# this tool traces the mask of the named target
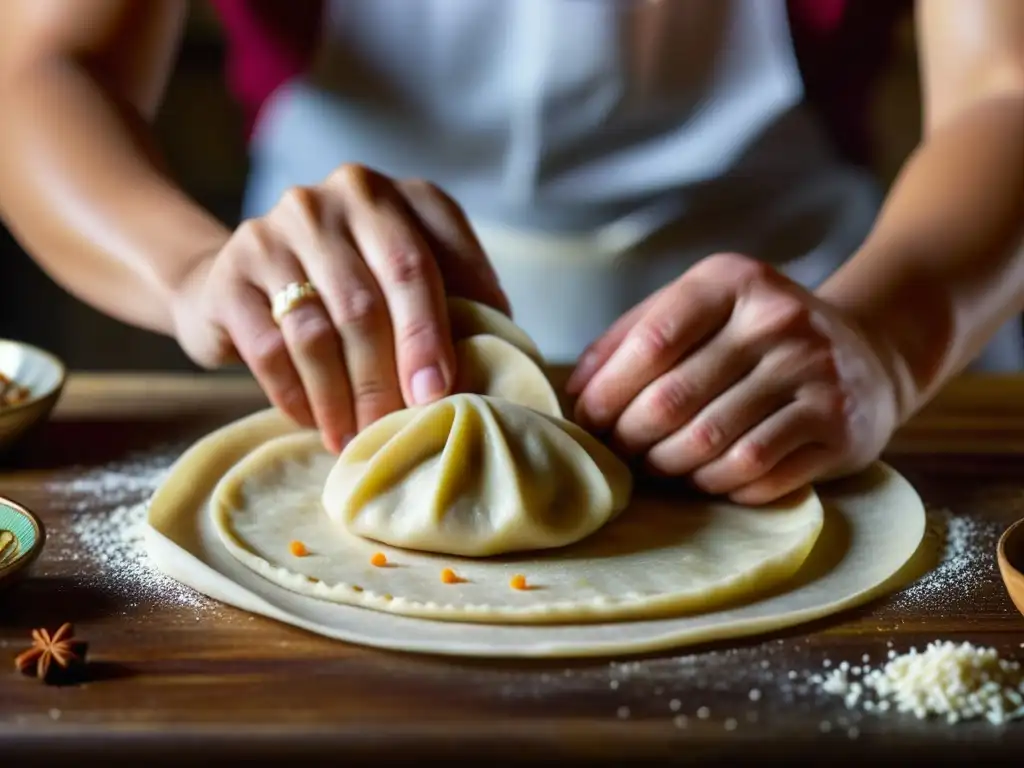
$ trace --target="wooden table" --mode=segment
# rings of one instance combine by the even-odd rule
[[[928,504],[951,510],[960,529],[974,525],[976,550],[961,552],[972,568],[949,572],[913,595],[896,595],[855,611],[784,633],[634,660],[531,663],[468,661],[402,655],[346,646],[222,606],[193,607],[125,591],[65,533],[76,510],[73,479],[97,476],[95,467],[168,441],[184,445],[215,427],[266,404],[248,378],[82,375],[72,377],[54,420],[0,471],[0,491],[37,510],[54,533],[31,578],[0,594],[0,651],[7,658],[25,646],[30,628],[72,621],[91,645],[92,679],[75,687],[53,687],[10,673],[0,674],[0,753],[5,765],[54,764],[170,762],[188,765],[253,760],[378,765],[436,757],[456,766],[557,760],[566,764],[663,764],[677,760],[732,758],[780,759],[790,766],[823,758],[939,760],[964,755],[990,762],[1024,757],[1024,724],[997,728],[981,722],[952,726],[896,715],[863,715],[803,686],[803,676],[830,661],[883,660],[890,643],[899,651],[943,638],[995,646],[1005,656],[1024,660],[1024,619],[1013,610],[995,568],[994,535],[1024,514],[1024,378],[958,380],[894,440],[886,458],[914,483]]]

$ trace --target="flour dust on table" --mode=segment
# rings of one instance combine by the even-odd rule
[[[992,555],[1003,529],[1000,525],[977,517],[966,511],[956,513],[946,508],[932,507],[927,510],[928,518],[927,539],[939,551],[938,561],[934,567],[898,594],[891,607],[897,611],[912,608],[926,608],[932,613],[939,616],[970,609],[977,594],[985,583],[999,577],[996,561]]]
[[[167,576],[152,564],[145,545],[149,500],[166,476],[173,462],[186,445],[168,444],[131,455],[122,460],[97,466],[71,467],[52,477],[45,486],[47,493],[64,507],[65,513],[48,527],[48,548],[38,567],[44,571],[50,565],[74,564],[78,581],[112,593],[126,603],[126,609],[132,611],[169,605],[197,609],[213,609],[218,605],[195,590]]]

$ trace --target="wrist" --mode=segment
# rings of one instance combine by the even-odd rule
[[[900,426],[913,416],[944,382],[954,338],[954,315],[952,302],[946,290],[926,274],[917,270],[905,270],[899,275],[883,273],[871,280],[864,281],[840,272],[820,288],[818,295],[841,313],[847,321],[869,346],[888,375],[897,407]]]

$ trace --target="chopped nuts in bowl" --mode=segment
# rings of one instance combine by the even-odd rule
[[[10,448],[33,429],[46,421],[60,397],[66,380],[66,370],[62,361],[52,354],[35,346],[19,341],[0,339],[0,452]]]

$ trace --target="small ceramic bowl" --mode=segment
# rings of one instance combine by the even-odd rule
[[[0,451],[4,451],[48,419],[61,395],[67,376],[65,365],[53,354],[23,342],[0,339],[0,373],[29,390],[28,399],[16,405],[0,407]]]
[[[997,556],[999,568],[1006,588],[1013,602],[1021,613],[1024,614],[1024,518],[1006,529],[997,544]]]
[[[45,543],[45,529],[40,520],[31,512],[23,506],[9,499],[0,496],[0,588],[4,587],[25,575],[42,550]]]

